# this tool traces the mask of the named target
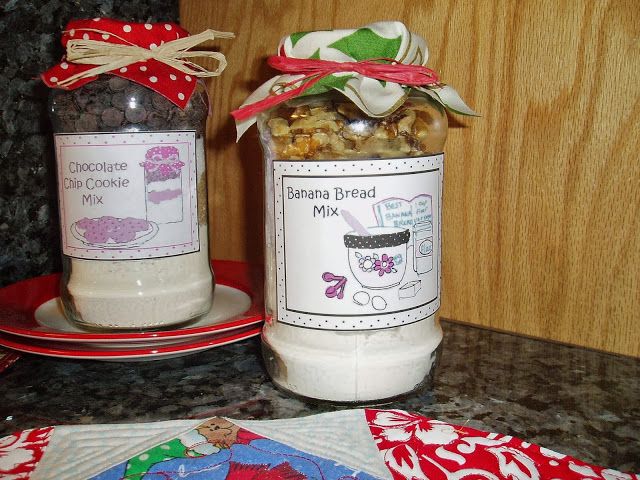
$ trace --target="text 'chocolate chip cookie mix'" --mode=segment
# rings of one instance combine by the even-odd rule
[[[282,72],[255,91],[234,113],[239,137],[256,121],[265,156],[266,230],[266,297],[267,319],[262,339],[264,359],[270,375],[279,387],[301,397],[340,403],[364,403],[388,400],[429,385],[443,333],[435,316],[440,304],[440,280],[443,149],[447,133],[446,108],[465,115],[475,115],[451,87],[442,84],[436,73],[425,67],[428,55],[425,40],[399,22],[380,22],[356,29],[293,33],[283,39],[269,65]]]
[[[221,53],[191,51],[193,47],[214,37],[229,38],[232,34],[208,30],[194,37],[175,23],[142,24],[97,18],[70,22],[61,37],[66,53],[61,62],[40,76],[52,90],[50,109],[55,135],[63,263],[61,297],[66,316],[83,326],[120,329],[157,327],[187,321],[208,312],[212,303],[213,281],[208,252],[205,155],[205,126],[208,104],[204,87],[199,78],[219,75],[227,64]],[[208,56],[219,60],[217,71],[208,71],[188,59],[197,56]]]

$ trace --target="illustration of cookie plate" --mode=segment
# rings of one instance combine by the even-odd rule
[[[82,218],[75,222],[71,226],[71,232],[74,237],[89,247],[98,248],[131,248],[139,246],[151,239],[157,234],[159,227],[155,222],[142,219],[129,217],[125,218],[120,218],[109,216],[103,216],[96,218]]]

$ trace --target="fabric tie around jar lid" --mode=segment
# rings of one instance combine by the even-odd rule
[[[477,115],[464,102],[453,88],[440,82],[435,73],[425,67],[428,57],[428,50],[424,38],[409,30],[402,22],[376,22],[360,28],[293,33],[281,40],[277,56],[270,59],[270,65],[287,73],[272,78],[255,90],[240,107],[231,114],[235,117],[238,139],[255,122],[257,113],[280,102],[266,100],[285,94],[280,100],[284,101],[291,97],[287,93],[296,90],[293,96],[304,96],[336,90],[345,95],[365,113],[373,118],[387,116],[404,103],[411,88],[424,93],[454,112],[466,115]],[[386,80],[363,69],[354,64],[371,64],[381,61],[390,70],[396,65],[398,70],[395,81]],[[337,69],[328,73],[308,74],[311,64],[316,63],[317,71],[331,69],[334,62],[346,63],[354,66],[353,70]],[[417,71],[422,71],[424,83],[414,81]],[[298,61],[299,70],[295,73],[296,63],[294,59],[305,59],[304,65]],[[310,88],[305,88],[305,83],[311,83]],[[316,75],[323,75],[319,80]]]
[[[66,49],[66,54],[60,63],[40,75],[47,87],[74,90],[96,79],[99,74],[108,73],[131,80],[160,94],[182,109],[186,107],[195,89],[197,78],[220,75],[226,66],[226,58],[219,52],[189,50],[194,46],[215,38],[234,38],[233,33],[208,30],[193,36],[175,23],[134,23],[102,18],[84,20],[74,20],[68,23],[60,41]],[[210,71],[188,59],[194,57],[209,57],[218,61],[217,70]]]

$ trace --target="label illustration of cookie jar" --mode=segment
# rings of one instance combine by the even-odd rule
[[[209,259],[206,194],[205,124],[209,105],[202,78],[220,75],[227,63],[219,52],[191,52],[192,48],[208,39],[233,37],[230,33],[209,30],[193,36],[175,23],[145,24],[98,18],[70,21],[62,35],[62,43],[66,50],[63,60],[40,76],[51,90],[50,106],[56,156],[63,263],[61,297],[65,315],[80,326],[110,329],[154,328],[188,321],[208,312],[212,304],[214,281]],[[211,71],[183,58],[207,55],[219,61],[218,69]]]
[[[156,146],[146,151],[145,161],[142,165],[145,171],[146,201],[148,217],[159,223],[179,223],[183,221],[183,210],[182,169],[186,164],[179,160],[179,150],[173,146]]]
[[[475,115],[452,88],[442,83],[436,72],[426,67],[428,53],[425,40],[399,22],[381,22],[354,29],[294,33],[282,39],[269,65],[282,73],[263,84],[233,113],[239,137],[256,122],[265,156],[265,244],[267,320],[262,337],[263,358],[275,385],[295,396],[340,404],[358,404],[387,401],[430,386],[443,333],[435,317],[440,304],[442,189],[447,118],[445,108],[466,115]]]

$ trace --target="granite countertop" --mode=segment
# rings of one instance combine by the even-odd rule
[[[640,361],[633,359],[496,332],[444,321],[444,346],[433,389],[392,404],[387,408],[399,408],[421,413],[425,416],[484,430],[513,435],[591,463],[624,471],[640,471]],[[120,363],[58,359],[26,355],[1,375],[0,437],[21,429],[47,425],[140,422],[184,418],[202,418],[217,415],[240,419],[288,418],[329,411],[336,407],[310,405],[288,397],[274,388],[261,365],[258,339],[253,339],[178,358],[145,362]]]

